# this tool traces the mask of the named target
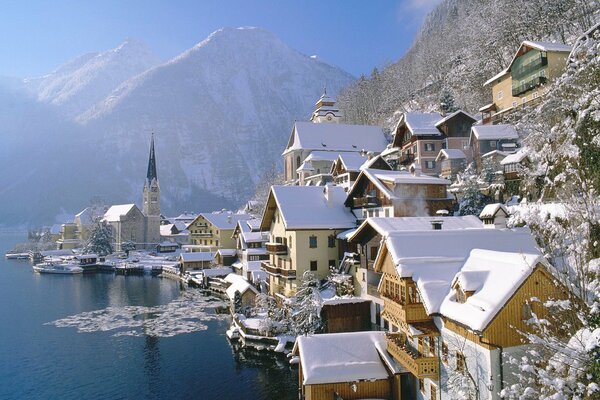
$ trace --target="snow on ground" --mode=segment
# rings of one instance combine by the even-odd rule
[[[229,315],[216,314],[212,311],[218,307],[225,307],[226,303],[204,295],[197,291],[183,292],[181,296],[167,304],[153,307],[138,306],[108,307],[104,309],[80,313],[61,319],[46,323],[61,328],[76,328],[79,333],[104,332],[114,332],[112,336],[142,336],[171,337],[181,334],[202,331],[207,329],[205,322],[220,319],[227,318]]]

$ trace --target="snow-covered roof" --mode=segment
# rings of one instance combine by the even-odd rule
[[[466,156],[462,150],[456,149],[441,149],[436,159],[437,160],[438,160],[443,157],[447,159],[464,159],[467,157]]]
[[[543,258],[538,252],[533,254],[517,252],[502,252],[478,249],[473,249],[465,263],[455,277],[452,283],[458,283],[463,290],[474,292],[464,303],[457,302],[454,290],[450,290],[445,297],[438,311],[443,315],[478,332],[483,331],[530,274],[538,263],[546,263]]]
[[[555,42],[539,41],[525,41],[521,44],[543,51],[558,52],[563,52],[570,53],[572,49],[571,45],[560,43]]]
[[[367,157],[359,152],[354,152],[352,153],[344,153],[339,155],[339,158],[342,164],[347,171],[359,171],[361,167],[368,161]]]
[[[429,229],[425,231],[401,231],[391,232],[384,241],[386,248],[390,255],[400,277],[412,278],[416,283],[424,305],[429,314],[438,313],[442,303],[451,289],[451,285],[456,275],[461,269],[474,249],[488,250],[499,252],[540,255],[539,251],[530,231],[524,228],[514,230],[508,229],[482,229],[433,230]]]
[[[390,378],[386,366],[395,373],[400,372],[387,351],[385,332],[379,331],[366,332],[334,333],[298,337],[294,346],[294,353],[300,355],[303,380],[304,385],[344,382],[351,382],[361,380],[381,380]]]
[[[226,293],[230,300],[234,300],[236,290],[242,294],[249,290],[255,293],[259,291],[246,280],[242,276],[235,274],[230,274],[225,277],[225,281],[229,282],[232,284],[226,289]]]
[[[201,262],[212,261],[214,257],[214,253],[212,252],[185,252],[180,254],[180,257],[183,262]]]
[[[471,136],[473,136],[478,140],[489,140],[512,139],[518,139],[519,137],[517,132],[513,126],[509,124],[501,124],[497,125],[476,125],[472,126],[471,131]]]
[[[445,117],[440,120],[436,123],[435,122],[435,127],[438,127],[459,114],[463,114],[468,117],[474,121],[477,121],[477,118],[476,118],[470,114],[462,110],[458,110],[454,112],[449,114]]]
[[[216,252],[220,255],[223,256],[235,256],[237,253],[236,249],[220,249]]]
[[[523,149],[519,149],[518,151],[505,157],[501,162],[501,165],[511,164],[515,163],[519,163],[524,160],[527,156],[527,152]]]
[[[78,218],[82,225],[91,225],[96,218],[102,217],[105,212],[106,208],[99,206],[91,206],[87,207],[75,216],[76,220]]]
[[[377,126],[336,124],[323,124],[308,122],[295,122],[289,142],[283,154],[286,154],[291,151],[300,149],[311,150],[334,151],[359,151],[361,150],[380,151],[386,147],[387,141],[381,128]]]
[[[109,222],[115,222],[119,221],[121,216],[128,214],[132,208],[137,206],[134,204],[124,204],[122,205],[114,205],[109,208],[104,215],[104,219]]]
[[[484,207],[479,216],[481,219],[486,218],[493,218],[500,210],[504,213],[506,217],[510,215],[505,205],[499,203],[495,203],[493,204],[489,204]]]
[[[310,161],[327,161],[334,162],[339,156],[346,155],[360,154],[360,150],[352,151],[337,152],[327,151],[321,151],[317,150],[311,152],[306,158],[303,162]]]
[[[83,254],[75,256],[76,259],[80,260],[83,259],[96,258],[99,256],[96,254]]]
[[[435,112],[431,113],[413,112],[407,112],[403,114],[403,119],[401,119],[400,123],[404,122],[413,135],[440,135],[441,133],[436,126],[437,122],[443,118],[440,113]]]
[[[423,231],[432,230],[432,222],[442,222],[442,230],[473,229],[481,229],[483,225],[480,219],[472,214],[465,216],[439,217],[430,216],[422,217],[369,217],[356,229],[353,235],[348,238],[351,242],[367,225],[371,227],[380,235],[385,237],[394,232],[401,231]]]
[[[223,230],[230,230],[234,229],[238,221],[243,220],[247,220],[252,218],[252,216],[248,214],[237,214],[230,211],[216,211],[218,212],[206,213],[202,213],[198,214],[203,217],[210,223],[217,228]]]
[[[313,171],[315,170],[310,161],[306,161],[306,159],[296,170],[296,172],[301,172],[306,171],[308,172]]]
[[[347,229],[356,225],[356,218],[344,205],[346,194],[342,187],[329,185],[325,186],[272,186],[271,193],[276,203],[285,225],[286,229]],[[268,206],[263,217],[262,226],[265,230],[270,221],[270,216],[267,221]]]
[[[214,277],[225,276],[230,274],[234,271],[229,267],[215,267],[217,268],[213,268],[203,269],[202,272],[205,277]]]
[[[171,247],[176,246],[174,247],[179,247],[179,244],[174,242],[168,241],[161,241],[163,242],[159,243],[159,246],[164,247]]]
[[[509,73],[509,68],[506,68],[504,69],[485,82],[484,82],[483,86],[486,86],[492,83],[496,80],[504,76]],[[493,105],[495,103],[492,103],[484,107],[489,107]],[[480,110],[485,109],[483,106]]]

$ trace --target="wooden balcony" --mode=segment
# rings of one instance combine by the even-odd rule
[[[423,305],[420,303],[402,305],[397,301],[387,297],[385,293],[381,293],[384,300],[384,313],[390,320],[406,324],[415,322],[426,321],[432,319],[427,314]]]
[[[279,243],[274,243],[270,242],[265,244],[267,252],[270,254],[277,255],[286,255],[288,254],[288,250],[286,245]]]
[[[379,207],[381,206],[381,202],[378,198],[371,196],[367,196],[363,197],[357,197],[353,198],[353,208],[374,207]]]
[[[291,280],[296,279],[296,270],[289,270],[276,267],[269,262],[263,261],[261,264],[261,268],[266,272],[271,275],[282,277]]]
[[[206,232],[202,233],[195,233],[191,235],[197,237],[202,238],[212,238],[213,236],[214,235],[210,232]]]
[[[405,166],[413,163],[415,159],[415,155],[412,153],[405,153],[401,155],[398,160],[398,163]]]
[[[410,372],[419,379],[424,378],[429,378],[435,380],[439,380],[439,359],[432,354],[422,354],[408,341],[404,333],[388,333],[386,336],[387,350],[392,356],[397,361],[405,367]]]

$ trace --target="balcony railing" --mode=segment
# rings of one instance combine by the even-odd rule
[[[402,165],[407,165],[413,163],[415,159],[415,155],[412,153],[405,153],[399,156],[398,163]]]
[[[291,280],[295,279],[296,277],[296,270],[290,270],[279,268],[274,266],[269,262],[262,262],[261,265],[262,269],[269,274],[285,278]]]
[[[362,197],[355,197],[353,200],[353,204],[355,208],[370,207],[380,207],[381,203],[379,199],[373,196],[366,196]]]
[[[432,319],[427,314],[422,303],[416,303],[403,305],[382,293],[382,296],[384,300],[384,311],[386,315],[396,320],[407,324],[422,321],[426,321]]]
[[[547,82],[547,78],[542,76],[538,77],[536,77],[527,81],[520,85],[513,85],[512,90],[512,95],[515,96],[519,96],[519,95],[528,91],[538,86]]]
[[[417,378],[430,378],[435,380],[439,380],[439,359],[432,354],[422,354],[408,341],[404,333],[390,333],[386,335],[387,347],[388,352],[401,364]]]
[[[203,238],[209,238],[213,237],[213,234],[209,232],[204,232],[202,233],[197,233],[193,234],[193,236]]]
[[[519,67],[511,69],[511,75],[513,79],[519,79],[534,71],[540,67],[548,65],[547,57],[540,56],[534,59],[526,64],[524,64]]]
[[[286,255],[288,252],[287,246],[283,244],[279,243],[269,243],[269,242],[265,244],[267,252],[270,254],[281,255]]]

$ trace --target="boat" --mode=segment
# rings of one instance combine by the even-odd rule
[[[69,263],[63,263],[45,262],[33,266],[33,271],[40,273],[65,274],[82,274],[84,269],[75,264]]]
[[[6,259],[28,259],[29,257],[29,253],[13,253],[9,252],[5,254]]]

